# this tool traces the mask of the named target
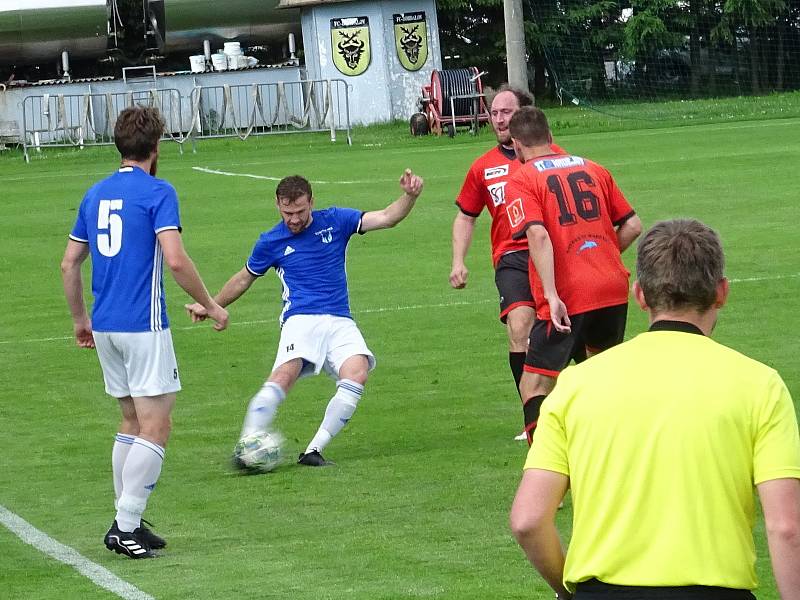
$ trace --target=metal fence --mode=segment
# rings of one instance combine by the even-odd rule
[[[184,143],[191,142],[194,151],[197,139],[237,137],[245,141],[249,136],[299,132],[330,132],[330,141],[336,141],[337,131],[345,131],[348,144],[352,144],[350,122],[348,86],[343,79],[329,79],[255,84],[194,87],[187,97],[175,89],[155,89],[109,93],[60,94],[25,97],[22,106],[22,141],[26,162],[31,148],[66,147],[112,144],[114,125],[119,114],[126,107],[136,105],[155,106],[159,108],[166,122],[164,139],[178,143],[182,153]]]
[[[348,87],[343,79],[331,80],[313,80],[243,85],[230,85],[199,87],[194,89],[191,96],[191,112],[200,122],[192,124],[196,138],[229,137],[235,136],[244,139],[251,135],[257,135],[306,131],[330,131],[331,141],[336,141],[336,130],[346,130],[347,142],[351,144]]]

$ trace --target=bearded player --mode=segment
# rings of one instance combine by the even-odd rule
[[[468,172],[456,201],[459,211],[454,219],[452,233],[452,268],[449,278],[451,286],[456,289],[462,289],[467,285],[468,275],[465,259],[471,244],[476,221],[485,207],[491,218],[491,247],[496,286],[499,294],[501,322],[506,325],[509,341],[509,364],[518,392],[523,370],[529,336],[535,317],[535,304],[531,291],[528,272],[529,256],[527,239],[513,240],[505,209],[505,187],[508,180],[521,166],[517,159],[509,130],[510,119],[521,107],[533,105],[533,97],[526,92],[503,84],[492,100],[490,111],[491,123],[499,143],[474,161]],[[552,151],[561,153],[565,151],[551,141]],[[580,348],[576,348],[576,361],[582,360]],[[523,431],[517,439],[527,439]]]

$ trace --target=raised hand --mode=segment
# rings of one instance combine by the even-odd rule
[[[409,195],[415,197],[419,196],[424,186],[424,182],[422,178],[413,174],[412,170],[407,168],[404,172],[399,181],[401,187],[404,192]]]

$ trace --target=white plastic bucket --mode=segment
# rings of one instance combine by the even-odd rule
[[[227,70],[228,66],[228,58],[225,54],[221,53],[212,54],[212,66],[215,71],[222,71]]]
[[[190,61],[190,66],[191,72],[196,73],[201,73],[205,71],[205,55],[193,55],[189,57]]]
[[[224,48],[223,52],[228,55],[240,55],[243,53],[241,47],[240,42],[224,42]]]

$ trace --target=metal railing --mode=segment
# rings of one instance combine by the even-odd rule
[[[166,122],[164,139],[182,141],[183,121],[181,95],[177,89],[148,90],[107,93],[88,93],[77,95],[61,94],[55,95],[29,96],[24,99],[22,106],[22,142],[26,161],[29,161],[29,148],[58,147],[83,147],[89,145],[113,145],[113,134],[116,118],[123,109],[135,105],[155,106],[159,108]]]
[[[350,122],[348,85],[342,78],[254,84],[195,87],[188,96],[184,96],[176,89],[155,89],[109,93],[59,94],[25,97],[22,106],[22,143],[26,161],[30,159],[29,150],[47,147],[76,147],[113,144],[113,131],[117,116],[125,108],[135,104],[159,107],[166,122],[165,139],[178,143],[182,153],[184,143],[190,140],[194,151],[197,139],[236,137],[244,141],[251,136],[299,132],[330,132],[331,141],[336,142],[337,130],[346,132],[347,143],[352,144]]]
[[[331,141],[336,141],[336,130],[346,130],[348,144],[351,144],[348,87],[343,79],[329,80],[313,80],[229,86],[230,85],[199,87],[194,89],[191,96],[191,112],[199,122],[194,123],[192,131],[197,138],[238,137],[243,140],[250,136],[305,131],[330,131]]]

